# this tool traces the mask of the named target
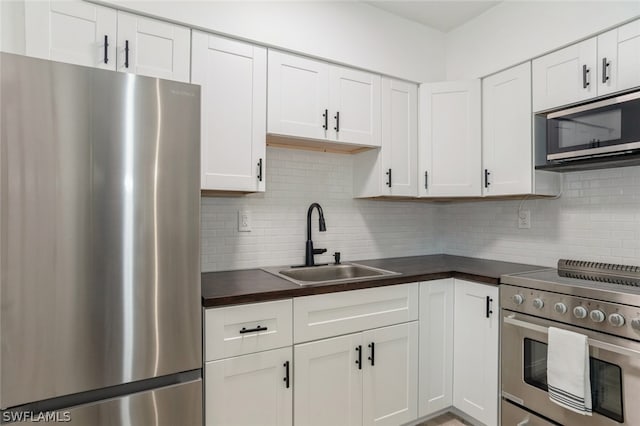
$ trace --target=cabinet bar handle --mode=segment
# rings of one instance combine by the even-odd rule
[[[238,332],[241,334],[256,332],[265,331],[269,328],[267,327],[263,327],[259,325],[257,327],[252,329],[248,329],[244,327]]]
[[[262,182],[263,178],[263,162],[262,158],[260,158],[258,164],[257,162],[258,168],[258,175],[257,177],[259,182]]]
[[[368,361],[369,359],[371,363],[371,367],[375,365],[375,344],[376,343],[372,342],[367,346],[370,348],[370,352],[371,354],[369,358],[368,356]]]
[[[127,39],[125,42],[125,68],[129,68],[129,42]]]
[[[388,180],[387,185],[390,189],[392,185],[392,170],[390,167],[386,173],[387,177],[388,175]]]
[[[607,62],[607,58],[605,56],[602,60],[602,83],[606,83],[609,79],[611,77],[609,77],[607,72],[610,65],[610,62]]]
[[[583,88],[586,89],[590,84],[590,82],[588,80],[588,75],[590,72],[589,67],[588,69],[587,65],[583,65],[582,71],[583,75]]]
[[[288,361],[286,361],[283,366],[285,367],[285,377],[283,380],[287,389],[290,388],[290,362]]]
[[[109,47],[108,39],[108,35],[105,35],[104,38],[104,63],[107,64],[108,62],[108,45]]]
[[[339,110],[334,117],[334,118],[336,121],[336,127],[334,127],[334,130],[337,132],[341,131],[340,130],[340,115]]]
[[[326,109],[325,108],[323,116],[324,120],[324,125],[322,126],[324,130],[328,130],[328,110]]]
[[[490,171],[489,173],[488,169],[484,169],[484,185],[485,189],[486,187],[487,189],[490,184],[489,179]]]
[[[493,312],[491,309],[491,305],[493,301],[493,300],[490,296],[486,296],[486,318],[490,318],[490,316]]]
[[[426,191],[428,188],[428,171],[425,171],[425,182],[424,187]]]
[[[357,358],[355,362],[358,366],[358,369],[361,370],[362,368],[362,346],[360,345],[355,348],[355,349],[357,353]]]

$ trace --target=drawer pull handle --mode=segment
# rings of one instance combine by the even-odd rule
[[[370,359],[371,366],[375,366],[375,344],[376,343],[372,342],[367,346],[370,348],[370,354],[371,354],[368,358],[369,361]]]
[[[263,327],[259,325],[257,327],[252,329],[248,329],[244,327],[238,332],[241,334],[256,332],[265,331],[269,328],[267,327]]]
[[[358,366],[358,370],[362,370],[362,346],[360,345],[355,348],[355,349],[357,353],[357,358],[355,362]]]

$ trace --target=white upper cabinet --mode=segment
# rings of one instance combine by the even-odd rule
[[[315,139],[347,144],[370,146],[380,146],[380,76],[280,52],[269,50],[269,82],[268,133],[292,137]]]
[[[115,10],[83,1],[26,1],[24,5],[25,9],[25,54],[29,56],[86,66],[116,70],[116,39],[117,15]]]
[[[265,157],[266,111],[266,49],[261,47],[193,30],[192,83],[202,85],[201,128],[201,189],[251,192],[264,191],[266,167]]]
[[[483,175],[483,195],[502,195],[529,194],[532,190],[533,163],[532,156],[531,74],[531,66],[528,62],[483,79],[482,85],[483,139],[482,143]]]
[[[382,149],[365,151],[354,155],[354,197],[405,196],[416,197],[418,192],[417,157],[418,145],[418,116],[417,85],[399,80],[382,77]]]
[[[117,67],[118,71],[132,72],[136,74],[185,82],[189,82],[190,56],[190,29],[185,27],[149,18],[118,11],[118,23],[117,46],[118,52]]]
[[[420,89],[420,105],[419,166],[418,170],[421,178],[419,189],[419,196],[481,196],[481,91],[480,80],[421,84]]]
[[[323,139],[327,137],[329,98],[329,65],[322,62],[269,50],[268,57],[268,133],[316,139]]]
[[[382,78],[382,176],[386,177],[383,188],[388,195],[401,196],[417,196],[417,166],[418,138],[417,85],[388,78]]]
[[[381,76],[344,67],[331,65],[329,69],[329,102],[330,120],[328,139],[340,142],[374,146],[380,146],[380,132]]]
[[[118,11],[83,1],[25,1],[25,55],[74,64],[133,73],[148,76],[188,82],[190,63],[190,29],[182,26]]]
[[[597,39],[598,61],[598,95],[603,95],[632,88],[640,85],[640,19],[600,35]]]
[[[533,110],[536,112],[582,101],[596,96],[597,86],[597,67],[596,54],[597,46],[596,37],[581,42],[533,60]]]

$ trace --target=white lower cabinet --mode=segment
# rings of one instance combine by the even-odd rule
[[[360,359],[360,355],[357,349],[362,347],[362,333],[355,333],[344,336],[327,339],[294,346],[295,363],[294,400],[295,425],[299,426],[316,425],[320,426],[329,425],[362,425],[362,371],[357,363]]]
[[[497,286],[481,284],[455,279],[454,354],[453,406],[488,426],[496,426],[498,422],[498,409],[499,397],[498,393],[499,343],[499,291]]]
[[[453,349],[454,305],[454,278],[444,279],[420,283],[420,336],[419,391],[418,408],[420,417],[428,416],[453,405]]]
[[[213,426],[246,426],[250,425],[273,426],[283,426],[292,425],[292,391],[293,375],[291,347],[277,349],[205,363],[205,388],[206,426]]]
[[[293,425],[299,426],[352,425],[396,426],[438,413],[453,407],[487,426],[498,425],[498,287],[448,278],[439,280],[302,297],[277,301],[205,309],[205,355],[204,376],[206,426],[229,425]]]
[[[296,345],[294,351],[295,364],[294,409],[296,425],[399,425],[417,418],[418,324],[413,322]]]
[[[363,333],[363,425],[399,425],[417,419],[418,372],[418,321],[371,330]]]

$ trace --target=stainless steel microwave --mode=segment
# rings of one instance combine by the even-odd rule
[[[640,153],[640,90],[618,96],[546,114],[546,129],[547,163],[564,163],[578,160],[595,159],[602,157],[607,158],[629,154]]]

